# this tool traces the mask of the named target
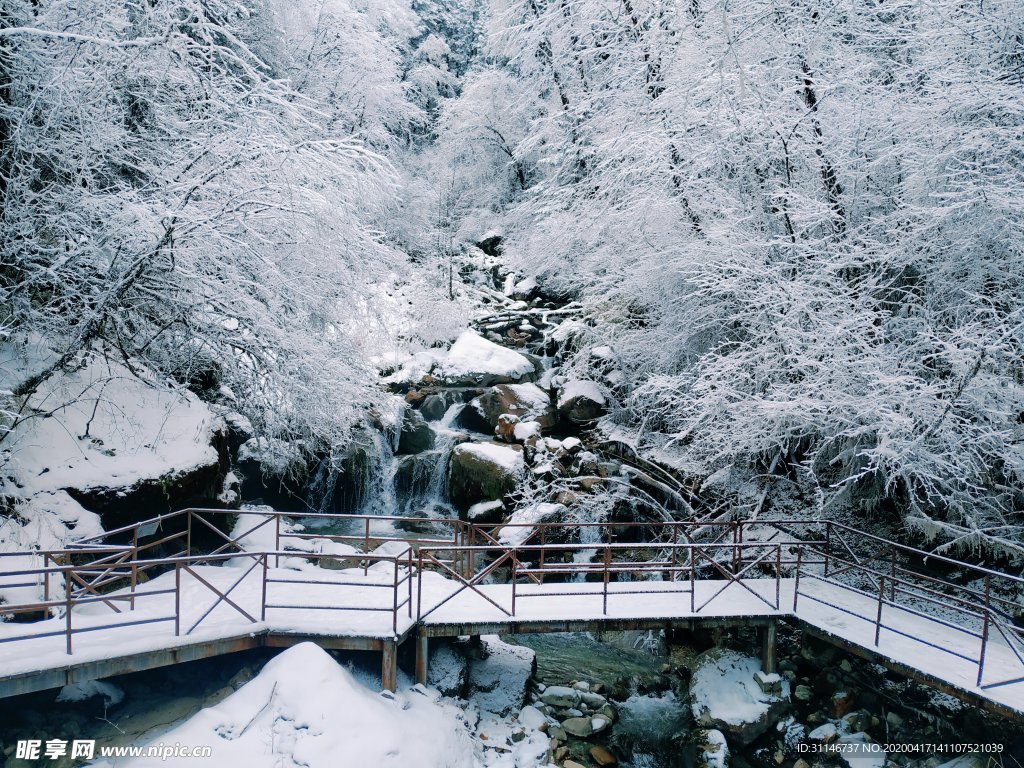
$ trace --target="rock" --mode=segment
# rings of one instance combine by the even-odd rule
[[[552,739],[560,741],[564,743],[568,737],[566,731],[559,725],[551,725],[548,730],[548,734]]]
[[[719,731],[715,729],[707,729],[700,733],[697,765],[703,768],[726,768],[729,760],[729,749],[725,736]]]
[[[593,709],[598,710],[605,706],[607,701],[603,695],[581,690],[581,701],[587,706]]]
[[[837,744],[849,746],[841,747],[838,754],[841,761],[850,768],[883,768],[886,762],[887,753],[880,748],[870,748],[861,745],[875,745],[874,740],[867,734],[861,732],[841,735],[837,740]]]
[[[492,443],[465,443],[455,447],[451,455],[448,472],[448,498],[463,514],[475,503],[498,500],[513,490],[526,470],[521,449]]]
[[[532,649],[503,642],[497,635],[481,637],[481,658],[470,660],[466,698],[478,705],[480,710],[504,717],[516,711],[521,711],[525,704],[528,685],[536,670],[536,654]]]
[[[558,713],[560,717],[566,718],[583,717],[584,713],[581,709],[574,707],[561,709]]]
[[[759,670],[754,677],[755,682],[764,693],[772,695],[781,695],[781,684],[782,678],[778,673],[769,674]]]
[[[795,698],[801,701],[809,701],[813,695],[810,687],[806,685],[797,685],[793,694]]]
[[[591,758],[600,766],[612,766],[617,765],[617,759],[613,753],[603,746],[593,746],[589,751]]]
[[[611,726],[611,721],[603,716],[598,715],[591,717],[591,728],[593,734],[599,733]]]
[[[560,387],[557,405],[559,415],[571,422],[578,425],[588,425],[605,414],[607,410],[607,402],[599,387],[593,381],[579,380],[569,380]]]
[[[572,684],[572,687],[582,692],[586,692],[590,691],[590,686],[589,682],[583,681],[577,681]]]
[[[614,723],[618,718],[617,712],[610,703],[601,707],[597,713]]]
[[[462,695],[467,685],[469,667],[467,659],[450,644],[445,643],[431,649],[429,656],[428,673],[428,683],[430,687],[436,689],[444,696],[457,697]]]
[[[794,764],[793,768],[811,768],[811,765],[807,761],[800,757]]]
[[[855,708],[855,695],[849,691],[841,691],[833,694],[830,701],[833,717],[840,718],[849,713]]]
[[[562,722],[562,728],[569,734],[581,738],[586,738],[593,734],[593,728],[591,718],[587,717],[571,717]]]
[[[420,413],[426,421],[438,421],[443,418],[449,405],[445,397],[440,394],[435,393],[426,396],[422,401],[419,410]]]
[[[566,759],[563,764],[563,768],[586,768],[586,767],[572,759]]]
[[[900,729],[904,723],[904,718],[895,712],[890,710],[886,715],[886,722],[889,729],[894,731]]]
[[[483,337],[474,331],[468,330],[462,333],[447,353],[446,357],[434,366],[431,373],[437,381],[448,386],[491,386],[503,383],[526,382],[534,380],[543,368],[539,361],[529,356],[509,349]]]
[[[396,454],[401,455],[419,454],[432,449],[435,443],[434,433],[421,414],[412,408],[405,410]]]
[[[532,706],[525,706],[520,711],[518,717],[519,722],[525,727],[534,730],[544,730],[548,723],[546,716],[536,708]]]
[[[506,413],[499,416],[497,425],[494,430],[495,435],[500,439],[506,442],[512,443],[516,442],[516,429],[520,424],[520,420],[518,416]]]
[[[781,681],[782,694],[777,696],[764,693],[754,681],[754,674],[760,670],[760,660],[727,649],[715,648],[695,658],[690,690],[692,713],[700,726],[721,731],[742,746],[749,744],[768,730],[771,725],[779,721],[789,706],[789,687],[787,681]]]
[[[471,506],[467,512],[466,518],[470,522],[476,524],[495,524],[501,522],[504,514],[504,504],[499,500],[495,501],[480,502]]]
[[[557,707],[574,707],[580,702],[580,693],[575,689],[563,686],[550,686],[541,694],[541,699],[546,704]]]
[[[556,426],[558,416],[557,411],[548,393],[535,384],[527,384],[504,384],[492,387],[488,391],[472,400],[469,407],[474,409],[483,421],[493,429],[497,427],[501,416],[506,414],[516,416],[522,421],[536,421],[544,433]]]
[[[577,437],[570,437],[563,440],[560,445],[561,451],[568,455],[573,455],[581,450],[583,446],[582,442]]]

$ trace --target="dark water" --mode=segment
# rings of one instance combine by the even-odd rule
[[[637,648],[621,647],[633,644],[618,632],[620,640],[614,644],[602,641],[590,633],[554,633],[550,634],[525,634],[509,636],[507,641],[529,647],[537,652],[537,680],[547,685],[563,685],[576,679],[602,684],[608,689],[623,685],[628,690],[638,688],[648,689],[659,684],[663,680],[659,668],[669,660],[666,655],[652,653],[641,646]]]

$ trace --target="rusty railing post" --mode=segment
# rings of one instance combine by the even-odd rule
[[[776,570],[775,609],[779,610],[781,603],[781,544],[776,544]]]
[[[541,547],[539,559],[540,577],[539,583],[542,585],[544,580],[545,555],[546,551],[546,535],[547,525],[542,523],[541,526]]]
[[[607,615],[608,588],[610,572],[611,556],[610,544],[606,544],[605,549],[604,561],[603,590],[603,615]]]
[[[691,614],[696,614],[695,599],[695,587],[696,581],[695,576],[696,564],[695,557],[696,553],[694,548],[695,546],[692,542],[688,545],[689,557],[689,568],[690,590],[690,610]]]
[[[796,615],[799,592],[800,578],[802,567],[802,562],[803,544],[798,545],[794,587],[793,602],[793,613]]]
[[[518,558],[514,549],[512,555],[511,580],[511,613],[514,618],[516,611],[517,587],[517,570]]]
[[[674,583],[676,580],[676,566],[677,554],[678,532],[678,524],[672,524],[672,536],[670,566],[670,580]]]
[[[275,511],[275,552],[281,552],[281,514]],[[280,568],[280,556],[278,553],[275,557],[275,567]]]
[[[364,555],[369,555],[369,539],[370,521],[368,516],[364,516],[364,521]],[[369,563],[369,559],[364,559],[364,576],[368,574]]]
[[[50,601],[50,572],[49,572],[51,556],[49,552],[43,552],[42,555],[44,583],[44,602],[49,603]],[[47,613],[49,613],[49,605],[47,608]]]
[[[823,577],[827,578],[829,574],[829,564],[831,549],[832,525],[832,521],[826,521],[826,530],[824,556],[824,564]]]
[[[396,555],[393,562],[394,567],[393,571],[394,575],[393,582],[393,634],[397,637],[398,597],[399,558]]]
[[[422,586],[424,569],[423,566],[423,549],[421,548],[417,554],[418,563],[417,574],[417,599],[416,618],[418,624],[421,621],[422,615]]]
[[[986,575],[984,593],[985,601],[983,609],[983,623],[976,685],[980,688],[983,680],[984,665],[986,656],[989,632],[990,632],[990,601],[991,579],[991,575]]]
[[[73,606],[70,570],[64,574],[65,590],[65,621],[66,643],[66,654],[72,655],[72,610]]]
[[[876,618],[875,635],[874,643],[875,647],[879,646],[880,640],[881,620],[885,594],[885,576],[879,576],[879,586],[878,605]]]
[[[180,609],[181,605],[180,597],[181,593],[181,564],[178,560],[175,564],[175,636],[180,636],[181,613]]]
[[[262,572],[261,605],[261,621],[266,621],[267,601],[268,576],[269,562],[269,554],[263,553],[261,557],[263,567]]]
[[[131,566],[130,601],[129,599],[130,610],[134,610],[135,604],[135,595],[137,586],[138,572],[138,526],[133,530],[133,544]]]

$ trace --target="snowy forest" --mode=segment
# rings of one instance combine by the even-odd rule
[[[451,281],[477,243],[499,235],[502,263],[550,297],[582,307],[582,320],[565,351],[565,370],[599,381],[610,408],[606,421],[650,453],[670,451],[694,477],[798,487],[807,512],[843,507],[900,519],[921,538],[951,550],[1019,559],[1024,527],[1022,354],[1024,18],[1013,0],[964,3],[600,0],[228,1],[4,0],[0,21],[0,228],[3,366],[2,462],[7,499],[24,497],[18,435],[34,420],[50,418],[74,398],[115,402],[120,389],[96,382],[128,376],[242,412],[257,433],[319,455],[341,451],[369,410],[385,408],[381,363],[452,341],[470,298]],[[104,366],[84,391],[52,392],[54,374]]]
[[[1024,218],[1024,5],[1004,0],[0,0],[0,765],[75,765],[82,734],[104,744],[215,744],[217,764],[271,767],[626,768],[1007,768],[1024,762]],[[954,757],[934,744],[1014,740],[1017,758]],[[861,759],[816,754],[835,743],[859,745]],[[195,765],[181,753],[128,765]],[[928,740],[916,755],[885,745]]]

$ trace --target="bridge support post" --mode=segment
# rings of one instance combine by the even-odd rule
[[[384,640],[382,646],[382,689],[394,692],[397,688],[397,641],[393,639],[388,640]]]
[[[416,681],[423,685],[427,685],[429,656],[429,639],[426,635],[418,634],[416,640],[416,648],[415,667]]]
[[[762,649],[762,668],[765,673],[769,674],[773,674],[777,672],[777,620],[772,619],[761,629]]]

